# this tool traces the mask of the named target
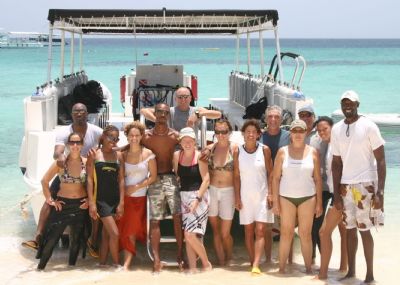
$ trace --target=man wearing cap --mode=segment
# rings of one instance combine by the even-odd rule
[[[306,144],[310,144],[311,137],[315,134],[316,134],[316,130],[314,128],[315,114],[314,109],[312,105],[305,105],[299,109],[298,112],[299,119],[303,120],[306,124],[307,127],[306,140],[305,139]]]
[[[374,242],[369,229],[381,221],[383,225],[382,214],[384,190],[386,174],[386,167],[384,149],[384,141],[376,124],[363,116],[358,115],[359,98],[357,93],[351,90],[343,93],[341,100],[341,108],[345,118],[332,127],[331,144],[333,157],[332,168],[334,195],[334,204],[337,209],[344,211],[344,221],[347,229],[348,271],[344,278],[351,278],[355,276],[356,260],[356,253],[358,244],[357,229],[360,233],[362,239],[367,268],[365,283],[370,283],[374,281],[373,268],[373,254]]]
[[[181,87],[176,90],[175,95],[175,101],[176,107],[170,107],[169,126],[177,131],[179,131],[183,128],[188,126],[194,128],[197,135],[198,127],[198,123],[200,118],[204,116],[208,119],[217,119],[221,117],[221,112],[214,110],[209,110],[205,108],[201,107],[194,107],[189,105],[192,99],[191,90],[187,87]],[[154,122],[156,118],[155,113],[153,108],[143,108],[139,111],[146,119]]]
[[[171,213],[173,217],[174,231],[177,243],[178,249],[177,261],[180,268],[183,269],[183,258],[182,251],[183,241],[182,237],[181,206],[181,202],[178,189],[178,184],[174,173],[172,164],[173,154],[178,143],[178,133],[174,130],[168,127],[168,121],[170,113],[170,109],[168,105],[163,103],[155,105],[155,115],[156,119],[154,128],[146,132],[143,138],[143,145],[153,151],[156,156],[157,170],[158,175],[156,182],[150,185],[148,191],[148,197],[150,201],[150,240],[154,259],[153,272],[157,273],[161,271],[161,265],[159,252],[160,248],[160,220],[163,220],[167,214],[166,203],[168,204]]]

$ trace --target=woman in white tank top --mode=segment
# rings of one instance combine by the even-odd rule
[[[120,250],[124,251],[124,269],[128,270],[132,259],[136,252],[136,242],[139,241],[145,244],[147,237],[146,225],[147,201],[147,186],[151,184],[156,180],[157,174],[157,168],[154,154],[151,150],[144,148],[141,142],[145,130],[144,125],[136,121],[125,126],[124,132],[127,137],[129,145],[129,149],[123,153],[124,163],[125,190],[124,203],[124,214],[118,222],[118,226],[120,243]]]
[[[272,181],[273,203],[273,209],[274,213],[281,216],[281,227],[279,251],[279,272],[284,273],[292,242],[296,220],[298,216],[299,233],[301,244],[301,248],[307,273],[312,273],[311,267],[312,261],[312,243],[311,232],[314,215],[318,217],[322,214],[322,183],[320,169],[319,155],[315,149],[305,144],[307,125],[301,120],[294,120],[290,127],[290,135],[291,141],[290,145],[279,149],[275,161]]]
[[[235,207],[239,212],[240,224],[244,225],[245,233],[245,243],[249,256],[252,267],[252,274],[260,274],[259,263],[264,249],[265,239],[265,235],[267,223],[273,223],[274,220],[271,209],[268,209],[267,202],[267,197],[270,193],[270,176],[272,172],[272,162],[270,149],[266,146],[259,144],[258,140],[261,134],[261,130],[257,120],[247,120],[244,124],[241,130],[244,137],[245,144],[234,150],[234,178],[235,200]]]

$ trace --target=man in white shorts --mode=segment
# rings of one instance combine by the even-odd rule
[[[373,268],[373,250],[374,244],[370,229],[376,222],[378,216],[382,217],[384,187],[385,186],[386,168],[384,149],[384,141],[376,124],[362,116],[358,115],[357,110],[359,106],[359,96],[353,91],[346,91],[341,98],[341,108],[345,118],[332,127],[331,139],[332,155],[333,153],[332,169],[334,193],[334,203],[337,210],[344,210],[344,220],[347,231],[348,271],[344,279],[355,277],[356,252],[358,244],[357,229],[360,233],[362,239],[367,268],[365,283],[370,283],[374,281]]]

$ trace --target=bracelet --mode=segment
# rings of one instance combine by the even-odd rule
[[[198,196],[196,196],[195,199],[199,202],[203,201],[202,200],[202,198]]]
[[[384,194],[383,190],[379,190],[375,193],[378,195],[383,196]]]

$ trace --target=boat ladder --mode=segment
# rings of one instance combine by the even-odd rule
[[[147,199],[147,239],[146,244],[148,255],[152,262],[154,259],[151,243],[150,226],[150,201],[148,197]],[[161,244],[170,243],[176,243],[176,239],[174,235],[170,236],[162,236],[161,234],[160,241],[160,246]],[[172,259],[163,260],[161,255],[160,257],[161,259],[161,263],[166,266],[178,266],[178,264],[176,260],[176,258]],[[169,220],[171,223],[173,218],[172,215],[168,215],[161,221],[159,222],[161,223],[166,220]]]

